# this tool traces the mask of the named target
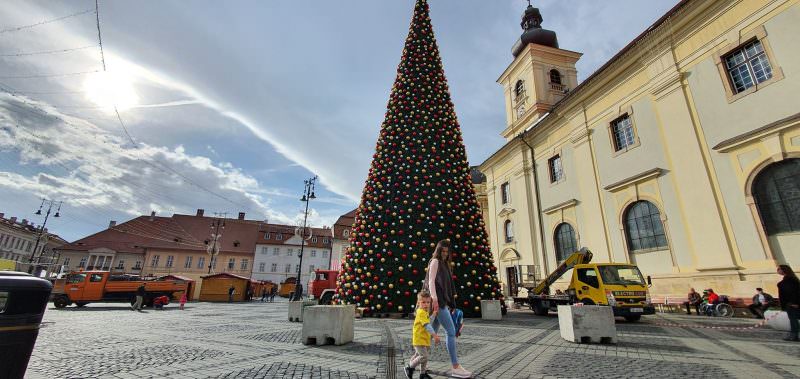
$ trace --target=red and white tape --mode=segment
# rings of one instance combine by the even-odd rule
[[[710,329],[723,330],[752,330],[760,328],[767,324],[771,320],[777,317],[781,313],[775,313],[769,317],[764,319],[757,323],[751,326],[745,327],[737,327],[715,326],[710,326],[694,324],[685,324],[666,322],[658,322],[650,323],[651,325],[664,326],[678,327],[693,328]]]

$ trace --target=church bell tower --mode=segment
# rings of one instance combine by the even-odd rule
[[[575,65],[582,55],[581,53],[560,49],[556,32],[542,28],[543,18],[538,8],[533,7],[530,3],[522,16],[521,26],[524,31],[512,49],[513,61],[497,81],[504,89],[507,119],[507,126],[502,134],[508,141],[523,131],[546,113],[573,88],[577,85],[577,72]]]

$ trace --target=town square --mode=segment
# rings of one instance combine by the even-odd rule
[[[89,0],[46,2],[11,0],[0,11],[0,378],[644,378],[660,377],[800,378],[800,278],[800,115],[795,93],[800,86],[800,0],[439,1],[423,0],[306,3],[238,1],[137,2]]]

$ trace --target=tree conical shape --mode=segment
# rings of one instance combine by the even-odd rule
[[[454,110],[429,16],[427,0],[418,0],[379,137],[350,238],[351,246],[344,256],[336,299],[338,303],[355,304],[371,313],[412,313],[416,302],[416,294],[421,288],[427,265],[437,242],[443,239],[450,239],[453,265],[452,270],[456,287],[456,305],[468,315],[480,314],[480,300],[499,299],[501,294],[479,205],[475,195],[460,129]]]

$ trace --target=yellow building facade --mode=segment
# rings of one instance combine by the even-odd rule
[[[652,295],[679,300],[692,287],[749,299],[757,286],[776,294],[775,264],[788,264],[800,269],[800,100],[800,53],[795,36],[800,35],[800,5],[798,0],[683,0],[581,84],[574,66],[582,54],[560,48],[554,33],[541,28],[542,18],[537,9],[529,7],[523,16],[523,35],[514,47],[514,59],[497,81],[504,89],[507,123],[501,134],[508,142],[478,168],[486,176],[483,209],[491,237],[491,244],[506,295],[516,293],[521,284],[544,276],[571,252],[585,246],[594,252],[594,262],[632,262],[653,279]]]

